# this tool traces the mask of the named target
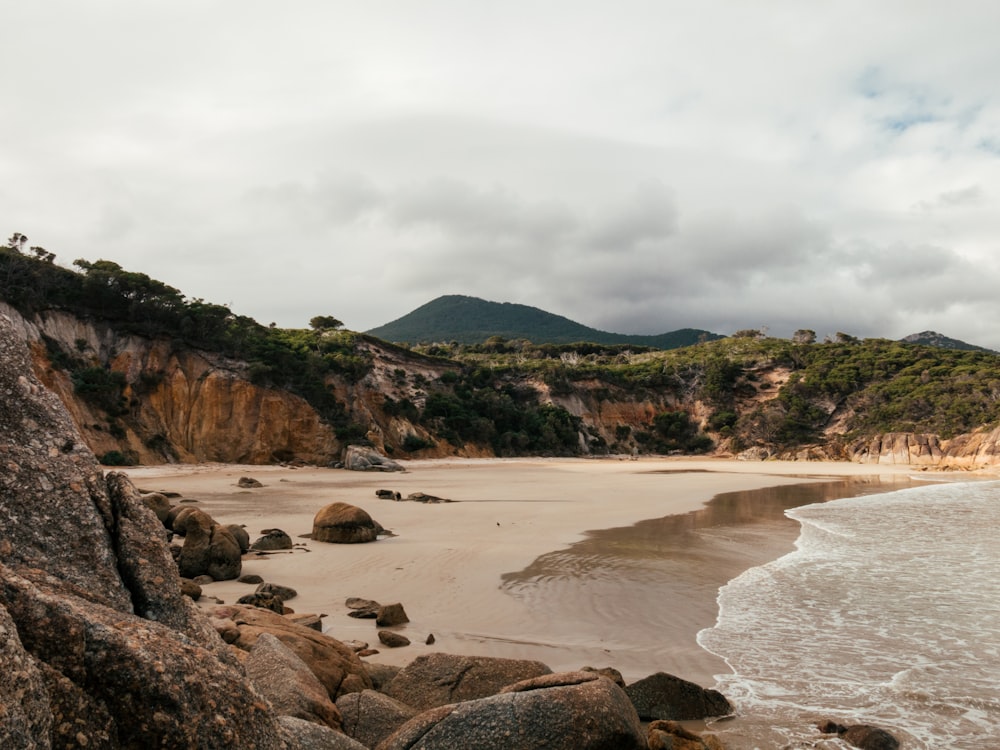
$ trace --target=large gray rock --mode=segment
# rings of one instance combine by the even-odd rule
[[[386,695],[373,690],[366,690],[359,693],[347,694],[338,699],[336,704],[341,713],[343,724],[343,731],[369,748],[374,748],[383,740],[416,715],[417,711],[411,707]]]
[[[200,575],[207,575],[216,580],[233,580],[240,576],[242,565],[242,550],[240,544],[229,529],[216,523],[207,513],[197,509],[193,509],[188,513],[180,515],[175,519],[175,528],[184,535],[184,543],[177,563],[180,573],[184,577],[193,579]]]
[[[381,471],[385,472],[404,471],[404,467],[398,463],[382,455],[373,449],[365,446],[352,445],[347,447],[343,463],[346,469],[357,471]]]
[[[386,694],[419,710],[424,710],[452,703],[483,698],[497,693],[505,686],[543,675],[551,674],[551,669],[542,663],[535,661],[434,653],[417,657],[399,672],[383,690]]]
[[[289,744],[290,750],[370,750],[366,746],[347,736],[330,728],[294,717],[286,716],[280,716],[279,723]]]
[[[405,724],[378,746],[379,750],[451,750],[455,748],[488,748],[499,750],[646,750],[646,740],[638,716],[622,689],[609,680],[590,673],[576,672],[546,676],[510,686],[505,692],[481,699],[443,706],[423,712]]]
[[[0,682],[0,748],[22,748],[49,747],[48,741],[53,719],[43,675],[35,659],[23,648],[14,623],[5,609],[0,606],[0,675],[4,675]]]
[[[731,714],[733,709],[727,699],[716,690],[703,688],[693,683],[663,672],[659,672],[626,686],[625,691],[643,720],[653,720],[660,719],[680,721],[701,719]]]
[[[264,633],[257,639],[244,663],[246,673],[260,692],[266,697],[279,715],[292,716],[340,730],[341,726],[340,713],[329,697],[327,691],[305,663],[272,634]]]

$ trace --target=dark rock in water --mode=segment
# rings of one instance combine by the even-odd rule
[[[53,741],[95,747],[251,747],[277,750],[285,745],[275,716],[252,687],[206,619],[182,593],[177,569],[167,545],[165,528],[124,474],[105,474],[75,428],[61,402],[33,377],[26,347],[7,317],[0,316],[0,614],[0,672],[0,747],[49,747]]]
[[[550,668],[537,661],[454,655],[442,653],[433,653],[418,657],[400,671],[384,690],[387,695],[422,710],[457,702],[482,698],[498,693],[505,686],[538,676],[551,674]]]
[[[237,481],[237,486],[241,488],[259,488],[264,487],[262,483],[255,479],[250,477],[242,477]]]
[[[393,648],[397,648],[410,645],[410,640],[406,637],[393,631],[382,630],[378,632],[379,640],[388,647]]]
[[[848,727],[840,737],[850,744],[863,750],[899,750],[899,741],[887,731],[877,727],[866,725],[853,725]]]
[[[609,748],[620,750],[645,750],[647,746],[639,719],[624,692],[612,682],[592,674],[576,672],[543,677],[513,685],[504,693],[427,710],[406,723],[379,745],[380,750],[437,750],[486,747],[496,750],[602,750]]]
[[[668,719],[682,721],[727,715],[733,712],[732,707],[723,695],[717,691],[703,688],[693,683],[663,672],[659,672],[627,686],[625,690],[642,720]]]
[[[288,534],[282,530],[278,529],[269,529],[262,532],[263,536],[260,537],[251,544],[250,549],[256,551],[292,550],[293,546],[292,540]]]
[[[312,539],[316,541],[347,544],[373,542],[383,530],[382,526],[374,521],[366,511],[350,504],[336,501],[324,507],[314,516]]]
[[[341,713],[344,732],[367,747],[374,748],[403,724],[417,714],[412,707],[373,690],[366,690],[359,693],[353,693],[340,697],[336,704]]]
[[[270,702],[279,715],[292,716],[340,730],[341,726],[340,712],[330,699],[326,690],[306,664],[276,637],[265,632],[259,636],[244,663],[247,674],[257,688]]]
[[[816,727],[824,734],[838,734],[843,741],[862,750],[898,750],[900,745],[898,740],[886,730],[870,725],[857,725],[845,726],[830,720],[825,720]]]
[[[377,611],[376,616],[376,625],[380,627],[391,627],[404,624],[410,621],[401,603],[395,603],[380,607]]]
[[[401,495],[398,491],[394,491],[386,489],[379,489],[375,491],[376,497],[383,499],[387,499],[397,501],[401,500]]]

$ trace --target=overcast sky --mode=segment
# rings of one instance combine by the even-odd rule
[[[687,326],[723,333],[767,326],[771,335],[786,336],[798,328],[895,338],[927,329],[1000,350],[1000,2],[824,1],[397,0],[393,1],[34,0],[3,3],[0,54],[0,232],[23,232],[62,261],[107,258],[265,323],[304,328],[313,315],[331,314],[356,331],[382,325],[445,293],[533,305],[605,331],[657,334]]]

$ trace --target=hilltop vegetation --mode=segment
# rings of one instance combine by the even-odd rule
[[[539,344],[565,344],[577,342],[589,342],[607,344],[629,344],[664,349],[676,348],[723,337],[706,331],[691,329],[682,329],[658,335],[624,335],[597,330],[534,307],[512,303],[499,303],[461,295],[446,295],[429,302],[397,320],[368,331],[370,335],[389,341],[412,344],[427,344],[437,342],[454,342],[464,344],[482,343],[491,338],[510,339],[527,339]]]
[[[50,252],[0,247],[0,297],[26,316],[54,309],[107,323],[122,333],[168,340],[175,349],[199,349],[232,359],[251,383],[301,395],[342,442],[365,442],[380,433],[384,451],[418,456],[431,454],[556,455],[616,452],[737,452],[758,446],[771,456],[815,445],[833,457],[851,440],[893,432],[933,433],[945,439],[1000,423],[1000,355],[980,349],[953,349],[881,339],[859,340],[844,334],[820,343],[807,331],[789,340],[765,337],[758,330],[669,350],[627,343],[539,343],[495,335],[480,342],[395,346],[369,335],[340,330],[340,322],[328,314],[314,317],[311,329],[287,330],[264,326],[223,306],[185,297],[176,289],[107,260],[75,262],[75,271],[56,265]],[[49,362],[69,375],[77,397],[107,416],[106,432],[123,439],[132,430],[137,403],[159,387],[160,372],[141,372],[133,382],[83,345],[45,340]],[[372,394],[364,406],[351,401],[364,391]],[[169,444],[170,437],[157,433],[145,439]],[[386,357],[396,362],[386,375]]]

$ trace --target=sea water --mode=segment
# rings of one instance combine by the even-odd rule
[[[785,512],[802,525],[795,552],[739,575],[720,590],[718,624],[699,633],[700,646],[724,659],[733,673],[717,675],[717,688],[735,704],[739,718],[712,726],[733,748],[840,747],[815,730],[818,719],[878,725],[892,732],[906,748],[950,748],[954,750],[1000,748],[1000,481],[938,484],[799,507]]]

